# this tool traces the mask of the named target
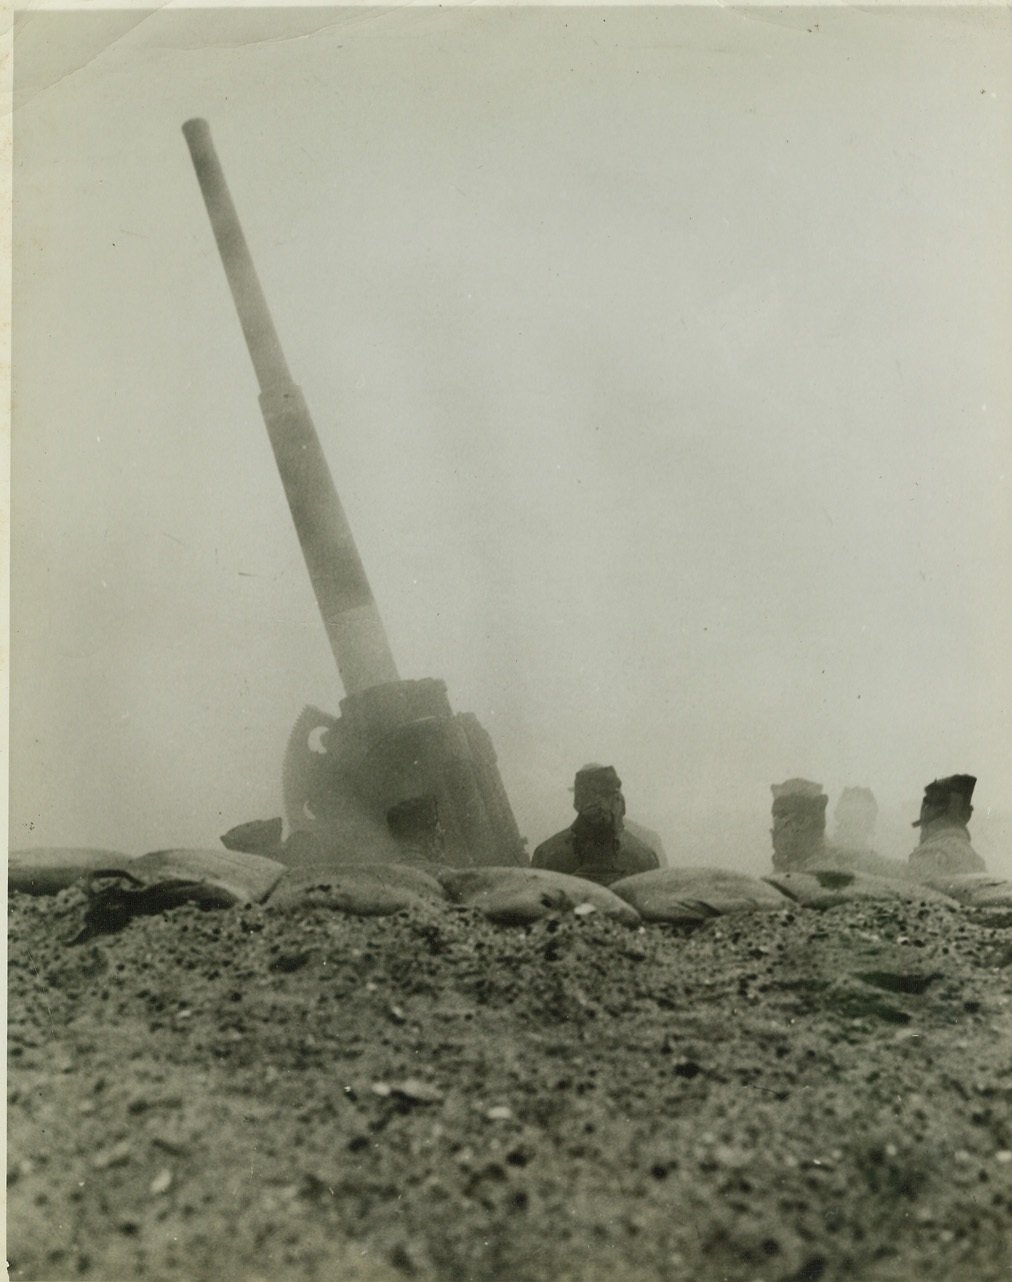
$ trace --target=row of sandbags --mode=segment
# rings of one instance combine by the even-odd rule
[[[223,850],[173,850],[159,851],[136,857],[105,849],[52,847],[10,851],[8,858],[8,887],[10,891],[34,895],[52,895],[85,878],[119,875],[125,880],[134,879],[140,884],[149,885],[159,881],[204,884],[217,889],[232,903],[264,900],[285,872],[285,867],[276,861],[260,856]]]
[[[132,858],[106,850],[52,850],[12,852],[9,867],[9,888],[35,894],[53,893],[81,879],[89,894],[91,933],[117,929],[133,916],[160,911],[188,901],[209,909],[253,901],[284,910],[315,903],[358,916],[387,915],[416,905],[456,905],[473,908],[492,921],[523,924],[554,913],[598,913],[631,926],[653,921],[689,925],[732,913],[778,910],[794,905],[822,909],[853,900],[959,903],[975,907],[1012,909],[1012,884],[984,873],[920,883],[832,869],[776,873],[763,878],[707,867],[666,868],[627,877],[606,888],[584,879],[547,871],[511,867],[461,868],[368,864],[292,869],[264,856],[233,851],[173,850]]]

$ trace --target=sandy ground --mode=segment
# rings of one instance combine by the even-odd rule
[[[75,888],[48,899],[14,895],[10,904],[8,1253],[12,1280],[375,1282],[409,1278],[449,1282],[677,1282],[1008,1281],[1012,1270],[1012,931],[1008,921],[941,905],[919,908],[851,904],[820,913],[803,909],[716,919],[691,932],[657,925],[633,930],[595,916],[551,918],[528,928],[493,926],[470,910],[433,907],[382,918],[347,917],[323,905],[202,911],[186,906],[72,948],[84,901]]]

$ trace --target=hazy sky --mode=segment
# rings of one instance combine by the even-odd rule
[[[341,691],[259,414],[257,389],[179,125],[207,116],[295,379],[306,393],[404,677],[442,676],[456,709],[474,711],[493,736],[522,830],[535,843],[569,820],[571,773],[590,758],[617,765],[634,816],[660,830],[677,861],[679,821],[722,805],[768,810],[770,783],[800,773],[827,786],[871,785],[884,806],[915,808],[925,781],[954,771],[978,774],[977,808],[1012,808],[1010,597],[1012,426],[1012,22],[1008,10],[404,9],[17,15],[16,31],[11,844],[104,844],[130,851],[214,841],[227,826],[280,813],[280,765],[289,728],[306,702],[336,713]]]

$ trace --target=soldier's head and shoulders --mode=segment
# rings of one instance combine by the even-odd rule
[[[919,843],[908,857],[909,868],[921,875],[956,875],[986,871],[986,864],[972,847],[968,826],[973,810],[971,801],[977,777],[969,775],[954,775],[933,781],[925,787],[920,816],[911,826],[920,829]]]
[[[870,788],[862,786],[848,786],[843,789],[834,809],[834,830],[831,843],[839,849],[855,852],[872,852],[874,834],[878,816],[878,805],[874,794]]]
[[[772,802],[772,826],[770,832],[773,852],[772,861],[774,870],[781,872],[803,869],[824,859],[828,853],[825,838],[826,812],[828,797],[823,790],[822,785],[800,777],[793,777],[780,784],[771,784]]]
[[[613,767],[590,763],[576,772],[573,788],[573,804],[577,814],[572,824],[549,838],[535,849],[531,862],[533,867],[576,875],[607,885],[626,876],[661,867],[660,857],[653,848],[625,826],[626,809],[621,780]]]
[[[870,789],[863,787],[845,788],[835,810],[836,828],[832,842],[826,838],[826,817],[828,798],[821,785],[798,777],[770,787],[773,794],[772,817],[773,866],[775,871],[839,871],[895,878],[909,876],[906,866],[899,861],[881,856],[872,847],[872,837],[877,816],[877,803]]]

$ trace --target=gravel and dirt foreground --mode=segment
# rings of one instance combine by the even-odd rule
[[[74,946],[86,900],[75,886],[49,898],[13,894],[9,908],[9,1133],[8,1252],[11,1279],[159,1282],[385,1282],[409,1278],[448,1282],[881,1282],[987,1282],[1012,1276],[1012,918],[940,904],[847,903],[821,912],[800,907],[710,920],[697,928],[627,927],[594,912],[558,914],[525,927],[495,925],[469,909],[420,905],[388,917],[349,917],[321,901],[203,911],[188,905]]]

